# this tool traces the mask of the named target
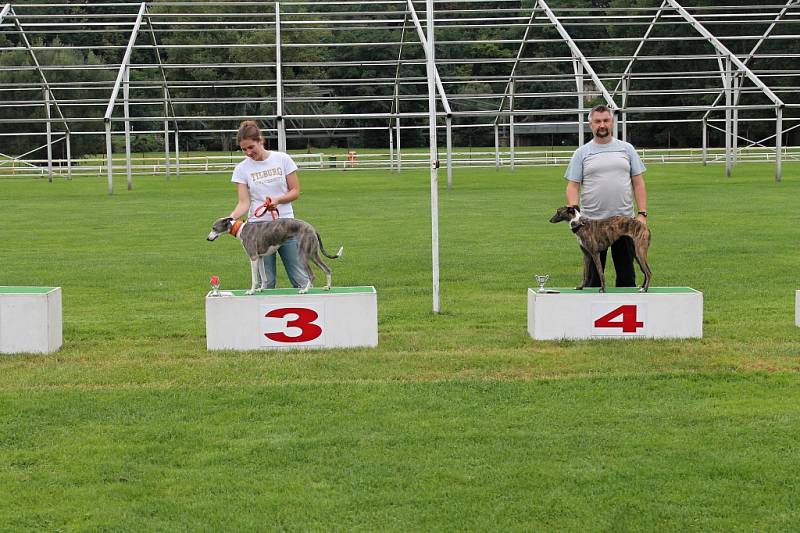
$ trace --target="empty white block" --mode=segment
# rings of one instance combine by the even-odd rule
[[[799,290],[797,291],[796,292],[796,305],[795,322],[796,326],[800,327],[800,290]]]
[[[57,287],[13,287],[5,286],[0,288],[0,353],[6,354],[21,353],[49,353],[57,351],[62,346],[62,308],[61,289]]]

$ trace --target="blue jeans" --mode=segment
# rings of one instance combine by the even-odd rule
[[[292,237],[279,247],[278,253],[263,257],[263,261],[267,278],[266,283],[266,288],[275,288],[276,284],[276,255],[280,254],[282,261],[292,287],[299,288],[305,287],[308,282],[309,278],[304,266],[300,264],[298,243],[294,237]]]

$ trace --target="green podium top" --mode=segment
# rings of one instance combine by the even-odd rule
[[[694,293],[700,292],[690,287],[650,287],[647,293],[656,294]],[[562,294],[599,294],[599,288],[586,288],[579,290],[574,288],[552,287],[546,287],[546,289],[559,291]],[[605,294],[639,294],[639,287],[607,287]],[[534,292],[538,292],[538,288],[531,288]]]
[[[275,289],[268,289],[249,295],[245,295],[246,289],[230,290],[219,289],[223,296],[282,296],[292,296],[294,295],[305,296],[299,293],[299,289],[293,288],[277,288]],[[333,287],[329,290],[324,290],[321,288],[311,288],[306,295],[341,294],[373,293],[377,292],[373,286],[359,286],[357,287]]]
[[[0,294],[45,294],[51,292],[58,287],[36,287],[14,286],[0,286]]]

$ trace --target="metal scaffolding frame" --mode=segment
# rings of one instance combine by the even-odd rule
[[[494,166],[518,165],[517,139],[521,132],[569,127],[583,144],[587,108],[602,101],[617,114],[620,138],[629,139],[637,127],[656,121],[685,124],[702,130],[703,163],[709,163],[709,132],[723,134],[725,174],[753,147],[774,147],[775,181],[781,181],[785,136],[800,126],[800,53],[785,52],[783,44],[800,40],[800,0],[785,0],[747,5],[693,5],[691,0],[653,0],[649,8],[562,8],[557,0],[475,0],[273,1],[233,0],[211,4],[180,0],[153,3],[88,1],[80,4],[22,2],[0,4],[0,144],[5,136],[31,137],[31,147],[16,155],[0,154],[0,178],[4,167],[46,148],[47,176],[52,182],[55,161],[73,175],[72,143],[76,136],[102,136],[105,140],[105,172],[110,195],[121,160],[114,157],[114,137],[124,137],[127,186],[132,189],[132,135],[163,136],[165,176],[181,174],[180,139],[210,133],[232,135],[241,119],[258,119],[286,151],[288,138],[343,135],[371,130],[388,134],[389,169],[402,171],[401,134],[428,132],[433,227],[434,309],[438,311],[438,227],[437,201],[440,135],[445,136],[447,187],[452,187],[453,131],[494,131]],[[741,125],[767,122],[773,134],[753,139],[739,133]],[[725,31],[732,22],[754,29],[750,36]],[[59,52],[86,59],[83,64],[55,59]],[[63,141],[66,155],[55,160],[52,146]],[[664,95],[681,96],[681,105],[664,105]],[[203,50],[202,63],[186,54]],[[483,57],[488,44],[495,55]]]
[[[0,92],[28,93],[24,101],[0,102],[0,140],[6,123],[27,123],[32,130],[45,128],[49,179],[53,176],[52,144],[64,141],[69,153],[72,135],[102,134],[106,136],[106,158],[112,161],[112,136],[124,135],[129,188],[133,185],[130,170],[130,135],[157,131],[164,137],[165,174],[180,173],[180,131],[193,132],[197,119],[233,130],[235,121],[252,117],[262,121],[276,134],[278,149],[286,148],[286,137],[321,131],[344,132],[383,122],[389,126],[390,167],[401,170],[400,130],[425,128],[428,111],[421,105],[425,100],[427,38],[423,29],[429,15],[416,7],[413,0],[314,2],[289,0],[274,2],[274,12],[265,11],[263,2],[233,0],[211,11],[194,2],[175,1],[152,4],[136,2],[69,4],[6,3],[0,12],[0,31],[12,44],[0,48],[0,55],[25,49],[30,62],[0,66]],[[798,100],[787,101],[787,92],[795,92],[800,69],[759,69],[758,63],[781,56],[775,50],[762,52],[766,43],[795,39],[800,1],[748,6],[688,6],[675,0],[664,0],[650,8],[618,9],[565,8],[540,0],[527,7],[514,0],[460,0],[434,12],[437,31],[448,37],[436,39],[435,83],[438,96],[437,122],[446,135],[448,186],[452,183],[452,128],[495,128],[495,165],[501,165],[500,133],[507,139],[509,167],[515,168],[515,126],[560,121],[574,124],[579,144],[583,142],[586,103],[597,96],[619,115],[623,138],[629,138],[632,125],[650,120],[647,114],[668,114],[701,126],[707,143],[707,130],[724,132],[727,175],[743,149],[775,142],[776,180],[781,180],[781,138],[798,125]],[[82,47],[53,44],[51,36],[66,32],[128,36],[127,43],[88,47],[123,52],[116,64],[91,65],[91,71],[116,72],[115,83],[50,83],[47,74],[74,70],[77,65],[39,64],[37,52],[59,50],[79,51]],[[670,41],[669,29],[690,26],[696,33],[697,51],[690,55],[644,56],[649,43]],[[666,107],[650,103],[659,91],[635,88],[660,76],[682,81],[686,87],[680,93],[698,100],[694,104]],[[599,25],[641,28],[641,34],[614,38],[621,51],[614,57],[597,57],[589,53],[602,38],[596,30]],[[774,135],[760,139],[742,139],[737,127],[748,120],[774,120]],[[194,64],[177,61],[181,51],[200,47],[216,52],[222,60]],[[339,59],[340,52],[366,47],[381,51],[397,49],[394,58],[380,52],[371,61]],[[753,36],[725,35],[720,30],[732,19],[764,28]],[[369,69],[369,78],[327,78],[321,73],[336,66]],[[6,84],[2,71],[35,69],[39,83]],[[469,57],[470,46],[489,43],[514,53],[491,58]],[[193,69],[225,69],[236,74],[225,80],[197,80],[187,74]],[[341,34],[354,30],[368,37],[364,40],[303,40],[303,34]],[[9,119],[2,115],[4,105],[44,109],[44,115]],[[638,71],[637,64],[680,60],[688,66],[680,72],[664,68]],[[217,42],[185,43],[178,37],[185,33],[222,35]],[[251,50],[265,61],[224,61],[235,50]],[[370,29],[395,29],[397,41],[368,40]],[[236,97],[232,92],[256,86],[264,90],[259,98]],[[364,112],[335,112],[343,102],[363,103]],[[225,87],[227,97],[192,96],[212,87]],[[81,101],[59,98],[59,94],[85,88],[87,97]],[[244,43],[237,40],[248,31],[273,37]],[[464,69],[479,73],[483,62],[493,65],[492,74],[462,75]],[[732,53],[730,44],[751,43],[747,55]],[[109,192],[113,192],[114,164],[106,164]],[[102,103],[106,108],[102,118],[84,111]],[[260,113],[224,111],[248,108],[248,102],[259,108]],[[713,104],[702,100],[703,93],[717,91]],[[469,85],[480,85],[482,92],[462,90]],[[368,94],[354,89],[368,85],[375,89]],[[787,65],[798,64],[797,58],[786,55]],[[627,66],[620,72],[613,66],[622,60]],[[31,46],[29,35],[43,40]],[[337,121],[321,128],[320,120]],[[72,157],[66,156],[66,167],[71,170]],[[246,74],[259,68],[261,77]],[[718,61],[716,73],[707,64]]]

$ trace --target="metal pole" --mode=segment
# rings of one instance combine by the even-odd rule
[[[170,175],[170,152],[169,129],[169,122],[168,118],[169,114],[168,93],[166,86],[164,86],[164,139],[165,161],[165,170],[166,178],[169,179]]]
[[[389,138],[389,145],[390,167],[390,172],[394,172],[394,135],[393,130],[391,126],[391,122],[388,130]]]
[[[731,155],[731,140],[732,126],[731,122],[732,118],[731,113],[732,98],[731,77],[731,63],[730,58],[726,58],[724,63],[725,67],[724,75],[725,83],[725,97],[726,101],[725,118],[725,160],[726,176],[731,177],[731,164],[732,160]]]
[[[509,89],[509,110],[511,114],[509,116],[509,144],[510,166],[512,173],[515,169],[515,122],[514,118],[515,92],[515,81],[512,79]]]
[[[397,144],[396,142],[397,150],[397,169],[398,175],[401,171],[402,162],[401,149],[401,138],[400,119],[398,115],[395,119],[396,128]]]
[[[115,83],[110,96],[106,111],[104,115],[104,120],[107,124],[107,133],[110,137],[110,132],[108,132],[108,124],[110,121],[122,81],[123,80],[125,67],[129,65],[132,52],[141,24],[147,6],[146,2],[142,2],[125,52],[120,67]]]
[[[67,172],[68,180],[72,179],[71,151],[71,133],[67,130],[65,140],[66,146]]]
[[[734,107],[732,110],[732,130],[731,134],[732,148],[732,168],[736,168],[738,161],[738,115],[738,107]],[[732,76],[733,101],[738,105],[740,85],[740,78]]]
[[[453,149],[452,142],[452,117],[448,115],[446,118],[446,137],[447,159],[446,166],[447,164],[447,189],[451,191],[452,185],[452,153]]]
[[[48,182],[52,183],[53,177],[52,152],[52,126],[50,121],[51,117],[50,99],[49,90],[45,87],[43,91],[46,115],[47,120],[46,125],[46,138],[47,148],[48,170]]]
[[[439,249],[438,206],[438,149],[436,125],[436,84],[434,14],[433,0],[426,0],[427,36],[427,52],[426,56],[427,72],[429,119],[430,176],[431,198],[432,240],[432,278],[433,300],[433,312],[438,314],[440,310],[439,281]]]
[[[275,1],[275,26],[276,52],[276,121],[278,141],[278,150],[282,152],[286,152],[286,137],[285,124],[283,116],[284,112],[283,105],[282,70],[281,37],[281,20],[280,1]]]
[[[403,45],[405,41],[406,25],[408,17],[408,11],[404,15],[397,60],[393,90],[393,105],[395,128],[393,132],[391,117],[389,122],[390,146],[394,139],[395,132],[397,136],[397,172],[400,173],[401,169],[400,137],[399,100],[399,82],[398,84],[400,69],[402,62]]]
[[[421,44],[425,50],[428,50],[427,41],[426,37],[421,25],[412,0],[407,0],[408,12],[411,16]],[[452,113],[444,87],[435,64],[434,65],[434,80],[442,102],[443,109],[446,114],[450,114]]]
[[[623,109],[625,109],[627,105],[628,89],[628,83],[627,79],[623,79],[622,88],[622,105],[623,111],[622,111],[621,115],[622,129],[622,135],[621,139],[624,141],[628,141],[627,122],[627,112]]]
[[[105,120],[106,147],[107,169],[108,195],[113,195],[113,172],[112,155],[111,132],[112,126],[110,118]]]
[[[573,66],[576,77],[576,86],[578,97],[578,146],[582,146],[585,141],[585,98],[584,85],[583,64],[581,63],[573,56]]]
[[[707,153],[708,144],[707,133],[707,119],[704,117],[702,121],[702,155],[703,165],[707,166],[708,162]]]
[[[499,172],[501,162],[500,157],[500,152],[499,129],[499,125],[497,121],[495,121],[494,126],[495,151],[495,167]]]
[[[779,105],[776,109],[776,171],[775,178],[776,182],[781,182],[782,174],[782,141],[783,129],[782,125],[783,119],[783,108]]]
[[[132,177],[131,144],[130,111],[129,101],[130,95],[130,68],[126,65],[123,81],[123,104],[125,131],[125,143],[126,163],[127,185],[128,190],[132,190]]]
[[[177,125],[177,121],[174,125],[175,127],[174,135],[175,157],[175,169],[176,177],[180,178],[180,170],[179,147],[179,133]]]

